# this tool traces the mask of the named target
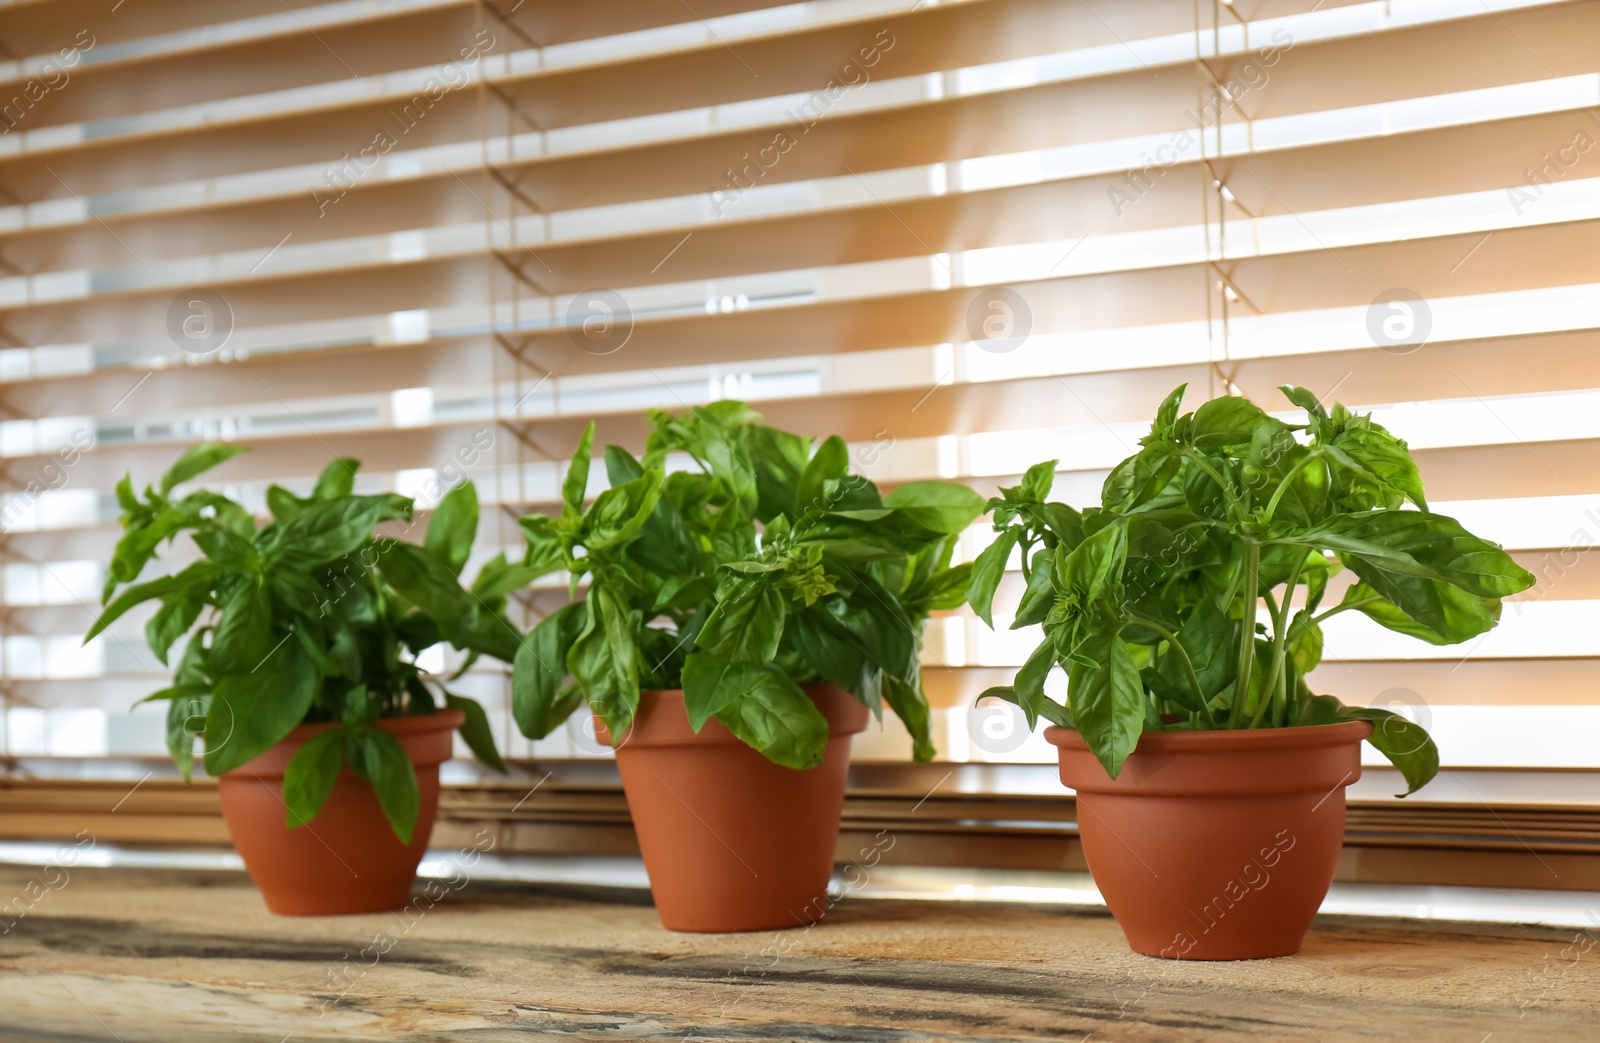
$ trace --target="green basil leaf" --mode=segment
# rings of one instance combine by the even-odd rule
[[[484,708],[477,701],[467,697],[444,692],[446,707],[462,710],[467,717],[458,730],[464,741],[478,759],[491,768],[503,774],[507,772],[507,768],[497,749],[491,726]]]
[[[1348,557],[1353,570],[1371,584],[1371,571],[1445,582],[1482,598],[1502,598],[1533,586],[1535,579],[1498,546],[1472,535],[1453,519],[1443,515],[1407,510],[1383,510],[1335,516],[1323,523],[1289,539],[1311,547],[1331,549]]]
[[[1116,778],[1128,756],[1135,750],[1145,725],[1145,697],[1138,670],[1125,644],[1113,628],[1092,632],[1083,640],[1069,669],[1069,705],[1075,725],[1111,778]]]
[[[700,420],[711,423],[721,428],[727,428],[760,423],[763,419],[762,415],[750,407],[747,403],[733,399],[721,399],[700,407],[696,407],[691,411]]]
[[[1195,448],[1203,450],[1216,450],[1231,446],[1250,444],[1257,429],[1263,427],[1283,430],[1285,426],[1246,398],[1235,396],[1224,396],[1204,402],[1195,412],[1187,432],[1187,438]]]
[[[1405,718],[1384,709],[1365,707],[1348,707],[1332,696],[1314,695],[1298,700],[1288,722],[1291,726],[1316,726],[1356,720],[1373,721],[1374,729],[1368,740],[1400,770],[1408,785],[1408,791],[1402,797],[1414,792],[1436,776],[1439,766],[1438,749],[1424,729]]]
[[[444,627],[449,619],[463,617],[473,603],[470,597],[444,563],[426,550],[413,544],[395,541],[382,546],[379,561],[383,576],[394,589]]]
[[[355,682],[360,682],[362,665],[359,640],[355,629],[356,623],[351,619],[335,613],[326,618],[325,629],[330,636],[327,648],[329,655],[339,667],[341,675]],[[347,598],[342,604],[348,604],[352,599]]]
[[[431,690],[423,683],[413,664],[403,680],[407,695],[407,712],[412,715],[424,715],[435,712],[439,709]],[[364,684],[346,693],[346,713],[354,714],[358,708],[351,706],[352,697],[359,691],[361,702],[360,709],[364,711],[358,720],[369,722],[378,719],[384,709],[382,702],[372,697]]]
[[[1064,728],[1072,728],[1072,711],[1052,699],[1045,699],[1038,707],[1038,717],[1042,717],[1053,725],[1058,725]],[[1021,706],[1021,700],[1016,693],[1016,688],[1010,685],[998,685],[993,688],[985,688],[973,702],[981,702],[985,699],[1001,699]]]
[[[162,477],[160,483],[160,493],[164,498],[178,485],[222,463],[236,455],[248,451],[248,446],[214,443],[200,443],[187,450],[168,470]]]
[[[361,461],[351,458],[338,458],[328,464],[320,474],[312,494],[313,500],[331,500],[353,495],[355,476],[361,465]]]
[[[705,570],[696,541],[690,536],[687,517],[696,517],[703,511],[699,504],[688,505],[688,488],[699,488],[705,476],[680,472],[666,476],[662,484],[662,493],[653,512],[646,518],[637,535],[628,545],[628,557],[647,570],[663,577],[700,576]]]
[[[479,501],[475,486],[470,482],[465,482],[452,489],[441,499],[430,517],[423,543],[425,548],[448,567],[452,574],[459,576],[469,556],[477,535],[479,519]]]
[[[1052,489],[1059,460],[1054,459],[1033,464],[1024,474],[1018,487],[1018,494],[1021,500],[1026,502],[1043,503],[1048,497]]]
[[[715,421],[709,419],[703,410],[696,410],[700,421],[699,427],[706,437],[701,449],[712,476],[720,481],[744,514],[755,515],[759,504],[759,486],[754,465],[747,455],[733,444]]]
[[[1002,579],[1012,551],[1017,547],[1022,532],[1020,528],[1010,527],[1000,531],[994,541],[975,559],[966,596],[968,602],[982,621],[992,629],[994,625],[992,617],[992,605],[995,594]]]
[[[640,464],[627,450],[615,445],[607,445],[604,450],[604,458],[609,484],[614,487],[636,480],[644,474],[644,470]]]
[[[585,627],[572,644],[567,655],[567,668],[582,690],[589,704],[605,721],[614,736],[623,734],[631,723],[639,702],[639,664],[632,622],[627,611],[604,588],[591,588],[587,603],[588,613]]]
[[[1188,384],[1184,382],[1167,395],[1159,407],[1150,432],[1150,442],[1172,440],[1175,425]]]
[[[186,700],[210,695],[210,685],[201,683],[186,683],[175,685],[149,694],[136,701],[135,706],[147,702],[175,700]]]
[[[833,512],[844,512],[870,510],[882,510],[884,505],[877,486],[869,480],[859,475],[848,474],[836,479],[827,479],[824,483],[823,498]]]
[[[829,596],[816,602],[836,627],[852,634],[876,664],[887,672],[909,680],[917,676],[917,656],[921,627],[909,619],[898,599],[862,569],[850,574],[855,587],[842,596]]]
[[[312,501],[301,498],[281,486],[274,484],[268,487],[265,497],[268,508],[274,519],[281,523],[285,523],[299,516]]]
[[[209,525],[191,534],[191,538],[207,557],[218,564],[253,572],[260,570],[260,557],[250,540],[226,528]]]
[[[811,448],[811,439],[763,425],[749,424],[739,429],[743,435],[745,451],[750,460],[756,483],[757,495],[756,517],[766,524],[782,515],[796,512],[796,494],[808,465]]]
[[[829,734],[827,720],[792,679],[768,664],[745,664],[754,668],[741,692],[715,716],[737,736],[775,763],[800,771],[821,765]]]
[[[1167,443],[1153,443],[1141,451],[1123,461],[1112,470],[1102,487],[1102,501],[1107,509],[1125,513],[1136,510],[1163,492],[1181,468],[1181,460]]]
[[[470,607],[465,615],[454,621],[429,620],[455,648],[475,654],[489,655],[505,663],[513,662],[520,643],[520,634],[504,616],[487,608],[469,597]],[[413,646],[415,651],[422,651],[430,642]]]
[[[1332,724],[1351,719],[1345,716],[1346,708],[1342,702],[1333,696],[1325,695],[1309,695],[1293,702],[1287,725],[1296,727]]]
[[[189,493],[173,506],[188,520],[186,524],[201,526],[205,529],[220,529],[247,542],[256,535],[255,516],[239,504],[217,493],[202,489]],[[207,507],[211,509],[212,515],[208,520],[203,513]]]
[[[145,632],[148,645],[162,664],[166,665],[171,645],[192,627],[206,603],[200,593],[191,589],[163,598],[160,608],[147,623]]]
[[[179,685],[194,684],[202,684],[209,685],[208,652],[205,646],[207,637],[214,628],[202,626],[192,634],[186,643],[178,664],[174,670],[174,682]]]
[[[709,653],[734,661],[768,662],[776,656],[783,633],[787,609],[786,599],[776,588],[761,579],[741,579],[730,585],[707,619],[697,638],[697,645]]]
[[[564,537],[572,532],[565,519],[561,522],[545,514],[533,514],[519,518],[519,524],[528,546],[524,561],[524,567],[536,569],[542,574],[554,571],[564,564],[566,551]]]
[[[132,517],[143,513],[145,509],[136,496],[132,487],[131,474],[125,474],[115,487],[115,494],[119,504],[127,516]]]
[[[222,603],[221,615],[212,638],[210,660],[217,673],[248,673],[256,669],[280,636],[272,632],[271,602],[268,593],[255,577],[247,577],[235,587]]]
[[[153,556],[161,542],[170,538],[192,522],[191,518],[183,511],[173,507],[164,507],[148,519],[126,530],[118,542],[109,565],[101,602],[108,602],[117,585],[134,581]]]
[[[1498,623],[1501,613],[1500,600],[1480,598],[1443,582],[1406,577],[1372,571],[1372,583],[1356,583],[1349,588],[1341,604],[1351,605],[1385,628],[1414,637],[1435,645],[1446,645],[1460,643],[1487,632]]]
[[[902,484],[881,499],[885,507],[893,509],[922,526],[940,534],[959,534],[985,512],[987,499],[964,484],[945,481],[919,481]]]
[[[802,519],[814,518],[828,512],[832,506],[826,496],[827,481],[845,478],[849,469],[849,449],[843,439],[835,434],[823,441],[806,465],[795,494],[795,514]]]
[[[1324,636],[1321,628],[1306,610],[1296,612],[1290,625],[1288,647],[1293,665],[1302,677],[1321,663],[1324,645]]]
[[[194,563],[178,573],[156,578],[126,589],[107,606],[91,627],[84,639],[85,644],[98,635],[135,605],[151,599],[192,592],[200,595],[221,571],[215,563],[202,560]]]
[[[565,720],[566,714],[555,715],[562,687],[568,674],[567,663],[569,651],[579,635],[588,628],[588,608],[584,602],[575,602],[562,607],[539,622],[522,640],[514,657],[512,676],[512,707],[514,720],[522,734],[532,739],[544,738]]]
[[[343,676],[343,670],[339,661],[335,660],[326,646],[320,627],[315,620],[301,613],[297,613],[295,622],[292,627],[293,637],[323,677]]]
[[[1253,444],[1245,459],[1245,475],[1255,494],[1265,501],[1278,497],[1273,520],[1299,527],[1306,527],[1320,523],[1327,514],[1333,490],[1326,453],[1316,453],[1297,444],[1287,432],[1279,432],[1272,436],[1281,439],[1283,444],[1274,444],[1264,437]],[[1213,516],[1225,519],[1226,513],[1219,510]]]
[[[389,620],[395,635],[404,646],[417,655],[446,639],[439,624],[425,613],[411,610],[395,619],[392,612]],[[482,613],[469,612],[467,618],[462,622],[451,624],[452,635],[460,641],[458,648],[472,648],[475,643],[463,635],[471,631],[471,620]],[[509,631],[502,636],[508,645],[513,645],[518,638],[514,631]],[[514,648],[501,649],[514,655]]]
[[[1439,753],[1436,745],[1425,729],[1406,718],[1387,710],[1368,707],[1345,707],[1343,715],[1346,719],[1359,719],[1373,722],[1374,730],[1368,741],[1400,771],[1408,786],[1407,792],[1396,795],[1402,797],[1414,792],[1436,777],[1439,767]]]
[[[511,624],[461,587],[459,581],[443,562],[423,548],[399,541],[386,541],[379,559],[384,578],[404,597],[418,606],[455,648],[475,650],[509,663],[514,660],[521,636]]]
[[[334,592],[324,588],[311,572],[297,568],[277,567],[266,572],[265,579],[272,596],[291,609],[305,616],[316,617],[323,615],[335,603],[342,605],[354,602],[362,596],[357,594],[355,600],[347,596],[355,590],[366,591],[359,579],[347,587]],[[342,584],[353,577],[342,575],[334,578],[336,583]]]
[[[470,587],[472,593],[484,601],[493,605],[511,593],[527,586],[537,579],[559,568],[559,563],[543,567],[527,566],[508,562],[502,551],[493,558],[485,562],[479,570]]]
[[[724,564],[723,569],[747,575],[761,575],[770,573],[786,571],[789,567],[784,561],[737,561]]]
[[[1051,670],[1056,664],[1056,650],[1052,641],[1046,638],[1030,655],[1014,678],[1013,689],[1015,700],[1025,713],[1030,729],[1034,728],[1039,717],[1047,714],[1047,704],[1052,703],[1044,689],[1045,682]]]
[[[1061,588],[1077,594],[1081,602],[1086,604],[1102,597],[1110,585],[1121,578],[1127,555],[1127,528],[1119,524],[1113,524],[1101,529],[1087,538],[1069,553],[1055,559],[1056,578]]]
[[[937,750],[931,738],[931,713],[928,701],[920,685],[913,685],[893,674],[884,674],[882,696],[896,715],[905,725],[913,740],[913,759],[917,762],[931,761],[937,754]]]
[[[1056,546],[1063,547],[1068,551],[1077,547],[1085,537],[1085,529],[1081,514],[1069,505],[1051,502],[1040,505],[1035,516],[1042,520],[1049,533],[1056,537]]]
[[[253,672],[225,673],[216,680],[206,719],[205,769],[213,778],[243,765],[286,737],[304,718],[320,684],[314,665],[295,642],[284,642]]]
[[[861,644],[842,636],[826,617],[812,609],[802,609],[789,614],[788,634],[803,661],[823,677],[848,692],[874,712],[881,721],[884,671],[871,660]]]
[[[1177,633],[1179,641],[1190,660],[1201,688],[1199,698],[1209,702],[1235,680],[1238,669],[1239,624],[1218,608],[1215,597],[1204,597],[1196,606]],[[1190,681],[1177,656],[1170,654],[1163,657],[1160,674],[1184,693],[1190,692]]]
[[[600,494],[583,517],[583,542],[592,552],[623,544],[640,532],[659,502],[662,491],[662,472],[653,470],[634,481],[610,488]]]
[[[1425,511],[1427,507],[1419,471],[1406,443],[1390,434],[1386,429],[1364,417],[1354,418],[1326,443],[1337,452],[1342,461],[1352,462],[1366,474],[1372,476],[1386,490],[1398,497],[1403,496]]]
[[[902,600],[911,614],[925,614],[932,611],[947,611],[957,609],[966,602],[966,593],[971,581],[973,563],[964,563],[957,566],[940,569],[903,595]]]
[[[1342,564],[1336,561],[1329,562],[1319,550],[1311,550],[1308,554],[1307,563],[1305,567],[1307,592],[1306,599],[1306,610],[1314,614],[1325,596],[1330,579],[1342,569]]]
[[[210,701],[210,688],[206,685],[181,685],[172,691],[184,690],[191,694],[174,695],[169,703],[166,725],[166,740],[169,751],[184,781],[189,783],[192,773],[194,741],[197,733],[203,729]],[[151,699],[161,697],[162,693],[156,693]]]
[[[686,712],[692,729],[698,734],[708,719],[721,713],[740,696],[764,681],[767,665],[759,662],[736,662],[723,656],[707,652],[695,652],[687,655],[682,672],[682,684]]]
[[[678,574],[671,577],[663,583],[652,606],[654,611],[661,612],[669,609],[692,610],[715,596],[716,584],[707,576]]]
[[[562,497],[567,511],[573,514],[581,514],[588,484],[592,449],[595,433],[595,423],[591,420],[585,430],[567,468],[562,485]]]
[[[1053,724],[1067,728],[1074,727],[1069,709],[1047,698],[1038,705],[1038,715]],[[974,702],[980,702],[986,698],[997,698],[1020,706],[1020,699],[1013,686],[992,686],[981,693]]]
[[[410,844],[417,823],[420,807],[420,792],[412,761],[398,740],[388,733],[373,727],[351,729],[352,760],[356,773],[371,784],[393,832],[403,844]]]
[[[1055,598],[1054,577],[1056,551],[1045,549],[1035,553],[1030,564],[1030,572],[1024,592],[1019,602],[1016,615],[1011,625],[1011,630],[1042,623],[1053,606]]]
[[[279,527],[266,550],[266,556],[270,562],[289,568],[304,568],[329,563],[353,554],[367,542],[375,525],[386,520],[410,520],[412,503],[409,499],[390,495],[352,497],[329,501],[311,501],[294,518]]]
[[[1307,411],[1309,419],[1326,419],[1328,415],[1318,396],[1306,388],[1293,385],[1280,385],[1279,389],[1291,403]]]
[[[286,812],[286,827],[293,829],[311,822],[325,805],[332,792],[344,762],[345,731],[341,725],[318,733],[301,745],[291,758],[285,770],[282,789]]]

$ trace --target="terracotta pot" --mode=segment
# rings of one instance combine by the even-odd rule
[[[748,746],[713,717],[697,734],[691,730],[680,690],[643,692],[634,725],[616,747],[616,759],[661,922],[670,930],[690,932],[737,932],[803,926],[819,919],[827,909],[826,891],[834,863],[852,735],[865,729],[869,714],[865,706],[831,683],[802,685],[827,720],[831,731],[822,765],[802,772],[778,765]]]
[[[1331,883],[1344,836],[1346,787],[1360,778],[1360,743],[1372,730],[1367,721],[1278,729],[1145,733],[1118,778],[1112,781],[1076,731],[1051,726],[1044,737],[1058,747],[1061,782],[1077,791],[1080,838],[1091,874],[1134,951],[1147,955],[1192,960],[1254,959],[1295,954]]]
[[[342,915],[402,908],[408,903],[416,869],[426,849],[436,814],[439,790],[439,764],[452,757],[452,732],[465,719],[462,711],[451,709],[425,715],[379,720],[376,726],[396,737],[413,762],[420,791],[419,815],[410,844],[402,844],[393,832],[370,785],[344,765],[324,809],[309,823],[290,830],[282,794],[283,773],[301,744],[333,724],[312,724],[296,727],[285,740],[217,780],[222,808],[232,841],[271,912],[286,915]]]

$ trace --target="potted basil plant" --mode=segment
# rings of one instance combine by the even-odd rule
[[[1061,779],[1078,794],[1082,848],[1097,883],[1135,951],[1169,958],[1238,960],[1294,953],[1328,889],[1343,840],[1346,786],[1360,778],[1360,742],[1369,741],[1396,766],[1412,793],[1436,775],[1439,751],[1424,730],[1403,716],[1314,694],[1307,679],[1322,657],[1324,622],[1341,613],[1360,612],[1381,626],[1439,645],[1464,642],[1495,627],[1503,599],[1535,581],[1501,549],[1428,508],[1416,465],[1404,443],[1371,419],[1336,405],[1329,411],[1305,388],[1281,389],[1308,417],[1303,425],[1282,422],[1242,397],[1216,398],[1180,417],[1184,386],[1168,395],[1139,451],[1111,470],[1099,505],[1081,512],[1047,500],[1056,461],[1040,464],[991,502],[998,539],[976,560],[968,599],[986,623],[1006,559],[1018,551],[1026,581],[1012,627],[1042,625],[1043,640],[1007,687],[987,691],[1053,723],[1044,735],[1058,747]],[[1045,696],[1044,681],[1057,664],[1068,674],[1066,706]],[[1343,583],[1342,597],[1328,608],[1324,600]]]
[[[396,494],[354,495],[355,460],[334,460],[305,499],[275,485],[266,494],[273,519],[259,528],[251,513],[232,499],[204,489],[177,496],[176,488],[245,449],[237,445],[200,444],[187,451],[141,499],[126,476],[117,487],[123,533],[108,569],[103,612],[88,633],[87,642],[140,602],[160,602],[144,630],[150,648],[162,662],[185,636],[172,686],[146,698],[169,701],[167,744],[186,781],[192,770],[196,732],[204,734],[204,770],[216,778],[229,833],[271,911],[293,915],[356,913],[403,907],[431,831],[439,793],[438,765],[451,757],[454,730],[486,764],[503,771],[483,708],[419,669],[415,656],[442,640],[510,662],[520,638],[500,610],[507,591],[526,582],[522,569],[498,559],[485,567],[474,594],[453,578],[466,561],[476,532],[478,505],[472,485],[458,486],[439,501],[421,547],[373,534],[379,522],[410,523],[414,503]],[[202,557],[176,572],[135,583],[161,547],[187,533]],[[419,594],[401,590],[434,573],[451,577],[454,598],[431,589]]]
[[[656,411],[642,460],[613,445],[603,452],[610,487],[584,507],[593,437],[590,424],[566,474],[562,514],[524,517],[529,568],[567,571],[587,592],[531,630],[516,657],[513,690],[516,722],[531,738],[545,736],[585,700],[611,740],[662,922],[675,931],[741,931],[799,926],[822,910],[837,841],[851,738],[887,706],[910,731],[918,760],[934,756],[918,657],[922,627],[930,612],[962,604],[969,568],[949,565],[957,535],[983,512],[983,498],[961,484],[921,481],[884,494],[850,469],[849,449],[837,436],[814,445],[811,439],[772,428],[741,402],[722,401],[675,416]],[[668,454],[682,454],[693,467],[668,472]]]

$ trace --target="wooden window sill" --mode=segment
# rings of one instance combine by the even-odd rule
[[[1418,797],[1405,801],[1351,802],[1337,879],[1349,882],[1600,891],[1600,804],[1433,802]],[[1075,801],[1051,779],[1043,792],[985,792],[957,782],[983,783],[983,765],[856,766],[844,807],[839,858],[846,861],[883,829],[898,837],[901,864],[1080,872],[1086,868],[1077,837]],[[435,846],[460,846],[487,829],[501,854],[637,855],[629,810],[612,763],[607,761],[519,762],[520,779],[485,779],[445,787],[433,836]],[[131,780],[0,778],[0,840],[67,839],[84,829],[102,842],[155,846],[228,845],[213,781],[198,778],[193,786],[155,772],[169,767],[156,761]]]
[[[1264,1039],[1588,1039],[1600,1020],[1600,960],[1589,954],[1561,960],[1582,930],[1321,916],[1297,957],[1240,964],[1173,963],[1133,955],[1105,911],[1088,908],[842,899],[812,928],[747,935],[685,935],[666,932],[641,892],[506,884],[460,877],[455,891],[440,883],[406,913],[306,919],[272,916],[242,874],[77,868],[12,925],[0,950],[0,1040],[190,1041],[315,1039],[424,1041],[455,1033],[486,1043],[533,1038],[904,1041],[1025,1039],[1183,1041],[1236,1033]],[[38,869],[2,867],[0,894],[21,894]]]

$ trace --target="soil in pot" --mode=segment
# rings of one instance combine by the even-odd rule
[[[833,684],[819,683],[801,686],[829,722],[830,736],[822,765],[802,771],[777,765],[744,743],[717,720],[709,719],[697,735],[690,727],[680,690],[644,692],[634,725],[616,747],[616,758],[660,919],[669,930],[692,932],[738,932],[803,926],[819,919],[828,908],[826,891],[834,862],[852,735],[866,728],[868,709]]]
[[[234,844],[271,912],[286,915],[343,915],[397,909],[407,905],[416,869],[427,847],[439,800],[439,765],[452,756],[453,730],[465,720],[462,711],[451,709],[425,715],[379,720],[376,726],[395,736],[412,760],[420,790],[419,816],[410,844],[402,844],[392,830],[371,786],[344,765],[324,809],[309,823],[290,830],[282,794],[283,774],[290,760],[302,744],[331,724],[300,725],[282,742],[217,780],[223,813]]]
[[[1112,780],[1076,731],[1052,726],[1044,735],[1058,748],[1061,782],[1077,791],[1080,836],[1089,870],[1133,950],[1147,955],[1191,960],[1239,960],[1295,954],[1331,883],[1345,832],[1345,788],[1360,778],[1360,744],[1372,729],[1367,721],[1322,726],[1257,730],[1145,733],[1117,779]]]

